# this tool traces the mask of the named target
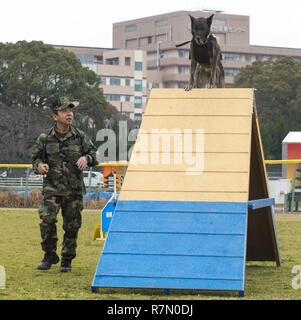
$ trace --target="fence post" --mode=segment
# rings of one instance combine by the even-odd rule
[[[113,190],[114,194],[114,199],[117,199],[117,174],[115,170],[114,173],[114,177],[113,175],[114,179],[114,192]]]
[[[26,171],[26,175],[25,190],[26,194],[25,196],[24,207],[28,207],[28,186],[29,172],[29,168],[27,168]]]
[[[100,186],[101,185],[97,184],[96,189],[96,200],[98,203],[99,199]]]
[[[91,188],[92,176],[92,167],[90,167],[89,172],[89,183],[88,192],[91,192]]]
[[[291,213],[295,212],[294,211],[295,199],[295,190],[296,174],[297,164],[294,164],[294,169],[293,178],[292,185],[293,183],[292,187],[292,191],[291,206]]]

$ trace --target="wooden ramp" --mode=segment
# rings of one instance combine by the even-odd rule
[[[272,207],[256,206],[260,209],[250,213],[250,200],[261,200],[269,197],[263,154],[252,89],[196,89],[189,92],[176,89],[157,89],[152,90],[121,192],[106,243],[98,265],[92,285],[92,290],[101,287],[225,290],[244,292],[245,272],[245,260],[275,261],[280,264]]]

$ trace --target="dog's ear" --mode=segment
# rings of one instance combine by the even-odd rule
[[[211,16],[206,19],[207,21],[207,25],[209,29],[211,27],[214,15],[213,13]]]
[[[193,24],[195,22],[196,18],[189,14],[191,20],[191,24]]]

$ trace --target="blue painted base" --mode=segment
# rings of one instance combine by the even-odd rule
[[[109,230],[112,218],[114,214],[116,206],[117,201],[114,197],[114,193],[105,206],[102,210],[101,215],[101,226],[102,232],[103,232],[107,233]]]
[[[192,289],[201,290],[244,291],[246,251],[246,240],[248,203],[171,202],[131,201],[119,201],[116,207],[107,240],[98,264],[93,282],[92,287],[136,288],[165,289]]]

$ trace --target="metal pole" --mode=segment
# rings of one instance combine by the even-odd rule
[[[296,174],[297,164],[294,164],[294,168],[293,171],[294,169],[293,181],[292,192],[291,207],[291,213],[295,212],[294,211],[295,197],[295,190]]]
[[[116,180],[117,182],[116,176],[116,172],[114,172],[114,198],[116,201],[117,197],[117,185]]]
[[[88,192],[91,192],[91,188],[92,174],[92,167],[90,167],[89,172],[89,183]]]
[[[26,171],[26,177],[25,190],[26,194],[25,196],[24,207],[28,207],[28,186],[29,172],[29,168],[27,168]]]

